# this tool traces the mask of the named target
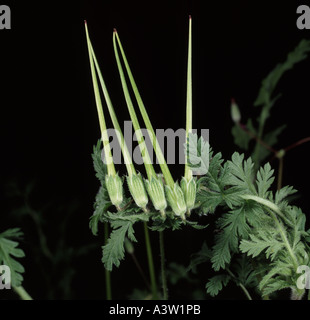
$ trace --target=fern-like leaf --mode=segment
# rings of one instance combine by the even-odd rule
[[[23,279],[22,273],[24,273],[24,267],[14,258],[21,258],[25,256],[24,251],[18,247],[19,243],[16,241],[11,240],[14,239],[20,239],[23,234],[18,227],[17,228],[9,229],[0,234],[0,265],[2,264],[6,265],[10,268],[11,276],[11,282],[12,286],[17,287],[21,286]]]
[[[206,287],[207,293],[213,297],[217,295],[228,283],[231,278],[229,275],[225,274],[221,274],[210,278],[206,285]]]
[[[213,252],[211,260],[213,269],[217,271],[221,268],[225,268],[226,264],[230,263],[232,253],[236,253],[238,251],[239,237],[247,238],[250,230],[246,220],[247,209],[245,205],[226,214],[221,218],[217,221],[218,227],[222,230],[216,237],[216,243],[213,247]]]
[[[124,255],[125,251],[124,247],[124,243],[126,234],[130,240],[134,242],[138,242],[135,236],[133,227],[134,223],[141,221],[148,221],[149,217],[146,213],[140,214],[131,214],[127,212],[111,213],[107,211],[106,217],[110,222],[111,226],[113,229],[106,245],[102,247],[103,251],[102,261],[106,269],[110,271],[113,269],[113,265],[119,268],[120,261],[124,259]]]

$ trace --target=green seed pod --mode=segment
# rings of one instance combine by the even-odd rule
[[[108,193],[110,197],[111,202],[117,207],[119,207],[121,204],[123,200],[123,185],[122,180],[117,174],[115,175],[106,175],[105,180]]]
[[[167,200],[166,202],[164,187],[162,179],[159,177],[152,177],[151,180],[145,180],[145,183],[147,191],[156,210],[163,212],[166,209],[167,205]]]
[[[184,215],[187,210],[183,192],[181,188],[178,184],[179,183],[175,182],[173,190],[170,186],[166,185],[165,187],[168,204],[170,205],[173,211],[177,216],[181,216],[182,219],[185,220],[185,215]]]
[[[195,203],[196,195],[196,181],[193,177],[188,181],[183,177],[180,183],[181,188],[183,192],[186,204],[188,210],[190,210],[194,207]]]
[[[127,176],[127,182],[129,190],[135,202],[138,206],[145,209],[148,202],[148,198],[141,175],[139,174],[134,174],[130,176]]]

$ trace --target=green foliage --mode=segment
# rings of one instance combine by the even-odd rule
[[[238,252],[238,240],[240,237],[247,238],[249,230],[249,227],[246,220],[247,213],[249,209],[247,205],[243,205],[243,206],[228,213],[223,215],[222,217],[218,219],[217,224],[221,231],[215,238],[216,243],[213,247],[213,252],[211,260],[214,270],[217,271],[221,268],[225,268],[226,264],[230,263],[232,254]]]
[[[187,143],[184,146],[185,150],[187,153],[187,164],[194,173],[201,175],[206,175],[209,170],[209,159],[210,147],[208,141],[204,141],[202,137],[198,139],[198,135],[193,133],[188,133]],[[199,170],[195,169],[199,166]]]
[[[306,59],[310,51],[310,40],[301,40],[294,50],[288,54],[287,59],[282,63],[277,64],[275,68],[268,74],[262,82],[258,95],[253,105],[260,108],[260,114],[257,120],[257,126],[253,119],[248,119],[246,123],[247,132],[241,128],[239,123],[235,124],[232,129],[232,136],[233,134],[235,144],[247,152],[249,148],[249,142],[255,137],[258,139],[251,155],[255,163],[255,169],[258,169],[260,165],[270,153],[270,151],[261,145],[258,140],[264,141],[264,143],[270,147],[273,147],[278,141],[278,137],[286,127],[286,125],[282,125],[267,133],[264,133],[265,125],[270,116],[271,110],[281,95],[281,94],[274,95],[279,82],[287,71],[292,69],[296,64]]]
[[[191,255],[191,260],[189,265],[187,268],[187,272],[190,271],[194,273],[197,273],[197,266],[199,266],[201,264],[205,263],[210,260],[212,256],[212,252],[208,247],[205,241],[203,244],[199,252],[195,253]]]
[[[175,285],[176,284],[181,280],[185,280],[190,283],[195,283],[196,281],[197,280],[192,278],[190,273],[188,273],[187,268],[184,266],[180,264],[173,262],[171,262],[168,266],[166,273],[167,273],[167,278],[171,284]]]
[[[307,56],[310,51],[310,41],[305,39],[300,41],[300,42],[294,50],[288,54],[286,61],[283,63],[279,63],[267,76],[262,82],[262,85],[257,98],[254,103],[255,106],[259,106],[264,105],[265,110],[264,115],[263,121],[269,116],[269,111],[272,106],[270,102],[272,100],[272,96],[277,85],[279,81],[282,77],[285,72],[291,69],[298,63],[307,58]]]
[[[238,125],[237,124],[232,127],[232,134],[234,138],[234,143],[242,149],[246,151],[249,149],[249,144],[252,139],[253,138]],[[246,125],[249,131],[256,135],[257,133],[255,128],[254,128],[252,119],[248,119]]]
[[[151,208],[150,212],[145,213],[130,200],[125,197],[120,211],[114,212],[108,211],[112,206],[107,190],[105,177],[106,173],[106,167],[101,158],[101,145],[100,140],[94,148],[92,156],[96,175],[101,184],[94,203],[94,212],[90,219],[89,226],[94,235],[98,235],[98,224],[104,222],[110,224],[112,231],[108,240],[107,244],[103,246],[103,255],[102,260],[107,270],[112,270],[113,266],[119,267],[120,261],[124,259],[125,254],[124,244],[126,235],[133,242],[137,241],[134,232],[133,225],[138,222],[149,222],[149,229],[153,231],[163,231],[167,229],[177,230],[182,228],[182,226],[187,225],[198,230],[208,227],[200,225],[196,221],[184,220],[179,219],[172,211],[166,211],[166,217],[164,218],[156,211]]]
[[[234,152],[231,160],[227,162],[229,173],[224,189],[235,188],[234,196],[239,199],[235,206],[217,220],[217,226],[220,231],[215,238],[215,244],[212,249],[211,261],[213,269],[217,272],[221,269],[227,270],[232,260],[232,256],[244,253],[253,258],[258,260],[255,273],[261,277],[258,287],[263,295],[267,295],[273,292],[287,287],[296,288],[296,269],[298,265],[309,264],[309,260],[307,252],[309,247],[309,239],[305,230],[305,216],[299,208],[289,205],[287,198],[296,192],[292,187],[284,187],[274,194],[270,189],[274,180],[273,171],[269,163],[266,164],[257,171],[256,178],[254,180],[254,166],[251,159],[244,159],[243,155]],[[207,286],[207,292],[214,296],[228,281],[226,274],[212,277]],[[254,272],[253,268],[246,268],[246,274],[250,275],[252,280]],[[249,286],[249,282],[243,280],[244,286]],[[271,268],[267,269],[265,265],[271,265]],[[224,202],[219,204],[225,208]],[[222,167],[226,166],[225,162]]]
[[[93,234],[93,235],[97,235],[98,231],[98,226],[99,222],[104,222],[104,213],[109,209],[112,204],[110,201],[108,193],[106,187],[105,189],[105,185],[101,185],[95,199],[94,208],[94,212],[90,219],[89,224],[89,226]]]
[[[102,142],[100,138],[97,143],[93,148],[92,158],[93,160],[93,164],[96,176],[103,185],[105,182],[105,176],[107,173],[107,167],[102,158],[102,151],[101,146]]]
[[[98,231],[98,226],[99,222],[104,222],[104,215],[111,206],[112,206],[105,183],[105,177],[107,173],[107,169],[106,166],[102,160],[101,140],[99,139],[97,143],[93,148],[92,156],[94,168],[96,176],[100,182],[101,185],[95,199],[93,215],[90,217],[89,226],[93,234],[93,235],[97,235]]]
[[[188,278],[188,271],[197,272],[198,265],[209,262],[216,274],[206,283],[206,292],[215,297],[230,281],[240,287],[249,299],[252,299],[247,289],[255,287],[263,297],[284,288],[291,288],[295,295],[302,296],[303,292],[296,287],[296,270],[299,265],[309,265],[309,247],[310,233],[305,230],[306,220],[304,213],[298,208],[289,204],[289,198],[297,191],[288,186],[274,193],[272,187],[274,180],[274,172],[269,163],[261,165],[273,148],[285,125],[276,128],[266,134],[264,129],[272,109],[280,95],[274,94],[281,77],[296,64],[306,58],[310,50],[310,41],[303,40],[288,56],[285,62],[277,65],[263,81],[254,105],[260,107],[260,114],[257,121],[248,118],[246,126],[240,123],[241,117],[236,104],[233,116],[235,125],[232,131],[236,143],[240,148],[249,151],[251,139],[257,140],[251,157],[245,158],[244,154],[234,153],[229,161],[224,161],[221,153],[214,153],[208,142],[195,134],[189,133],[186,143],[187,167],[200,177],[197,181],[195,202],[191,203],[191,214],[198,213],[204,215],[221,210],[222,214],[216,221],[217,232],[211,249],[204,243],[200,251],[192,256],[188,268],[172,263],[167,272],[171,282],[175,284],[182,278]],[[166,229],[178,230],[187,225],[200,230],[206,227],[185,217],[186,208],[182,190],[176,183],[173,191],[174,182],[168,169],[164,167],[166,197],[172,210],[158,212],[151,204],[147,207],[147,198],[143,203],[143,211],[131,199],[127,199],[125,194],[123,204],[116,206],[117,212],[110,212],[111,203],[106,186],[106,168],[101,159],[100,142],[94,147],[93,158],[96,175],[101,184],[94,206],[94,213],[90,220],[90,227],[94,235],[98,234],[98,222],[109,223],[112,229],[108,242],[103,246],[103,255],[102,260],[107,270],[112,270],[113,266],[118,267],[125,254],[124,243],[127,238],[133,242],[137,242],[133,225],[140,222],[147,222],[149,230],[162,232]],[[138,99],[139,108],[148,127],[152,128],[130,72],[129,66],[125,65],[131,82]],[[114,32],[114,45],[116,36],[126,65],[126,61],[116,32]]]
[[[196,198],[196,201],[199,205],[199,209],[203,214],[210,213],[214,213],[217,206],[222,205],[226,205],[231,208],[239,201],[236,199],[235,194],[239,191],[235,188],[227,189],[226,186],[228,185],[230,177],[227,164],[222,165],[223,161],[221,153],[214,154],[212,148],[208,148],[209,153],[204,152],[200,154],[201,160],[204,163],[209,163],[209,167],[207,173],[203,177],[199,179],[198,184],[198,190]],[[199,145],[207,145],[207,142],[204,141],[202,137],[200,137],[197,144],[199,149]],[[189,152],[193,154],[193,157],[200,152],[193,148],[189,148]],[[189,134],[189,141],[191,141],[192,134]],[[196,168],[194,167],[189,163],[189,168]]]
[[[245,159],[243,154],[234,153],[230,161],[224,162],[220,153],[214,155],[213,151],[210,147],[209,155],[210,161],[208,173],[198,180],[197,202],[199,206],[198,210],[204,213],[214,212],[218,207],[222,207],[224,211],[221,217],[217,219],[216,226],[219,231],[215,237],[215,242],[211,252],[206,247],[192,259],[188,270],[196,270],[197,265],[207,261],[211,262],[214,271],[227,270],[232,263],[232,257],[246,254],[254,259],[259,259],[255,271],[248,262],[236,269],[236,275],[218,274],[210,279],[206,287],[208,293],[214,296],[232,279],[238,285],[251,287],[253,283],[257,284],[263,295],[285,287],[296,287],[296,266],[306,262],[303,257],[307,255],[305,250],[308,246],[307,232],[305,232],[305,216],[300,209],[288,205],[288,197],[297,192],[291,187],[285,187],[273,194],[271,188],[274,181],[274,171],[268,162],[256,172],[251,158]],[[272,270],[266,269],[266,263],[273,265]],[[257,282],[258,273],[262,280]],[[194,148],[189,152],[196,152]]]
[[[210,278],[206,286],[207,293],[214,297],[215,296],[226,286],[231,278],[229,275],[225,274],[221,274]]]
[[[115,213],[107,212],[105,216],[110,223],[113,230],[110,235],[110,237],[106,245],[102,247],[103,251],[103,255],[102,260],[106,269],[111,271],[114,264],[117,268],[120,264],[120,262],[124,257],[125,250],[124,245],[126,235],[132,242],[138,242],[135,236],[133,227],[134,223],[142,221],[149,221],[149,216],[145,213],[140,214],[130,213],[130,211],[120,211],[122,212]]]
[[[266,258],[271,258],[271,262],[276,256],[279,251],[284,248],[284,244],[281,240],[279,232],[276,228],[271,228],[267,230],[258,230],[258,235],[250,234],[250,240],[242,240],[240,246],[241,252],[246,253],[250,256],[256,257],[263,252],[265,252]]]
[[[231,281],[244,290],[248,298],[250,296],[246,288],[257,287],[264,296],[286,287],[296,288],[296,266],[310,263],[306,253],[309,248],[309,233],[305,231],[305,216],[299,208],[289,205],[288,198],[296,192],[292,187],[287,186],[279,190],[274,194],[271,189],[274,181],[274,171],[268,162],[256,172],[251,158],[245,159],[244,154],[234,153],[229,161],[224,161],[220,153],[214,154],[212,148],[208,148],[208,153],[200,153],[200,161],[209,164],[207,173],[198,179],[196,203],[194,211],[205,214],[214,212],[219,208],[225,211],[217,220],[216,224],[218,231],[215,237],[215,243],[211,250],[204,244],[201,250],[193,256],[188,267],[179,271],[188,271],[197,272],[197,266],[203,263],[210,262],[214,271],[218,272],[222,268],[222,273],[216,275],[207,281],[206,288],[208,294],[215,296]],[[112,229],[109,240],[103,248],[103,256],[102,260],[106,269],[112,270],[113,266],[118,267],[125,254],[124,243],[126,237],[133,242],[137,241],[133,227],[135,223],[145,221],[151,231],[180,230],[185,224],[201,230],[207,226],[200,226],[197,221],[182,220],[175,216],[172,211],[167,211],[165,218],[151,208],[150,212],[143,212],[129,199],[125,199],[121,210],[116,212],[108,211],[111,204],[108,199],[103,179],[99,179],[102,183],[96,198],[95,211],[90,223],[93,233],[97,234],[99,222],[108,222]],[[202,145],[206,147],[206,143],[201,136],[196,146]],[[190,152],[197,155],[197,150],[189,148]],[[99,165],[98,176],[103,172]],[[248,259],[254,259],[254,264]],[[97,155],[101,154],[96,150]]]
[[[247,288],[252,288],[256,286],[257,286],[257,280],[256,273],[253,269],[252,259],[251,259],[245,255],[241,255],[233,265],[233,271],[235,272],[236,276],[234,276],[234,280],[237,285],[243,284],[242,285]]]
[[[23,234],[19,228],[12,228],[0,233],[0,265],[4,264],[10,268],[11,274],[11,282],[12,286],[17,287],[21,286],[23,279],[22,273],[24,273],[24,267],[14,258],[21,258],[25,256],[24,251],[18,247],[19,243],[11,239],[17,239],[17,240],[21,238]]]

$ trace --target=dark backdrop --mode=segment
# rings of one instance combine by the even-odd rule
[[[74,252],[86,244],[93,244],[82,256],[66,263],[67,268],[75,273],[71,284],[72,294],[70,298],[91,299],[104,298],[104,272],[101,261],[102,230],[96,239],[87,227],[98,185],[93,171],[91,157],[92,147],[100,136],[91,80],[83,20],[87,20],[92,41],[112,99],[121,123],[129,118],[123,98],[112,46],[112,30],[117,28],[154,127],[177,129],[185,125],[185,99],[188,14],[193,17],[193,80],[194,128],[210,128],[210,144],[227,159],[236,149],[231,135],[230,100],[233,96],[241,108],[243,120],[257,112],[253,106],[262,80],[278,62],[282,62],[302,38],[309,38],[309,30],[299,31],[296,26],[296,9],[299,3],[294,1],[230,1],[224,2],[194,1],[97,1],[54,2],[28,2],[6,1],[12,11],[12,30],[0,30],[1,96],[1,186],[2,190],[1,229],[18,226],[26,233],[21,246],[26,252],[24,285],[35,298],[47,298],[46,288],[41,276],[47,274],[55,285],[63,272],[60,266],[55,272],[48,260],[34,249],[39,240],[33,220],[13,212],[23,202],[7,194],[9,185],[17,185],[22,189],[34,180],[35,186],[30,198],[33,208],[44,211],[44,228],[49,246],[54,254],[60,249],[56,245],[60,235],[60,225],[70,208],[72,212],[66,231],[66,243]],[[309,135],[308,69],[310,65],[309,58],[286,74],[277,88],[283,95],[274,108],[266,130],[284,122],[287,128],[276,148],[281,148]],[[309,145],[304,144],[286,157],[284,169],[284,184],[290,184],[299,190],[302,197],[299,202],[305,213],[309,212],[309,168]],[[210,227],[204,231],[185,230],[166,234],[167,263],[173,261],[187,265],[191,253],[198,251],[205,238],[212,239],[213,231]],[[137,275],[129,256],[112,275],[114,298],[126,298],[133,287],[143,287],[143,283]],[[141,244],[136,250],[141,263],[146,268],[142,233],[138,226],[137,233]],[[157,237],[152,233],[156,268],[159,268]],[[176,166],[170,169],[176,179],[181,175],[183,168]],[[186,292],[175,292],[175,298],[187,298]],[[203,271],[202,289],[210,271]],[[222,298],[232,296],[223,294]]]

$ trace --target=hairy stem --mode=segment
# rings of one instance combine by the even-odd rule
[[[13,288],[14,290],[19,296],[22,300],[33,300],[33,299],[22,286],[18,286],[20,287],[15,287]]]
[[[154,265],[152,251],[149,233],[148,229],[147,224],[148,223],[144,222],[144,229],[145,239],[147,254],[148,262],[150,277],[152,293],[153,299],[156,300],[158,299],[157,285],[156,282],[155,270]]]
[[[237,281],[237,285],[240,286],[240,287],[245,294],[248,299],[249,300],[253,300],[251,296],[246,288],[242,283],[238,281],[237,277],[230,271],[231,270],[227,268],[226,270],[231,276],[232,277]]]
[[[277,185],[277,190],[280,190],[282,188],[283,172],[283,164],[284,160],[283,157],[280,157],[279,160],[278,174]]]
[[[109,270],[105,269],[105,273],[106,287],[106,299],[108,300],[112,300],[112,295],[111,278],[111,273]],[[104,244],[106,245],[108,241],[109,236],[109,232],[108,223],[104,223]]]
[[[307,142],[310,142],[310,137],[305,137],[307,138],[304,138],[296,142],[289,146],[284,149],[285,151],[286,152],[294,148],[303,144]]]
[[[253,200],[264,205],[266,209],[270,214],[274,221],[279,231],[284,244],[292,260],[295,270],[297,269],[298,265],[298,261],[290,244],[286,235],[286,231],[281,223],[275,214],[275,213],[284,220],[288,220],[286,218],[277,205],[268,200],[261,198],[257,196],[247,195],[242,195],[244,196],[240,196],[244,199]]]
[[[239,122],[236,124],[247,134],[256,141],[257,144],[259,144],[274,154],[278,153],[277,152],[277,150],[276,150],[270,146],[260,138],[257,136],[251,131],[246,127],[247,126]]]
[[[263,198],[253,195],[242,195],[241,197],[246,200],[252,200],[257,202],[271,209],[279,215],[282,219],[286,220],[286,218],[278,207],[277,205],[276,205],[272,202]]]
[[[42,227],[37,211],[34,210],[28,203],[27,198],[25,201],[25,204],[30,215],[34,222],[36,226],[36,229],[38,233],[39,241],[42,252],[50,261],[54,261],[53,260],[54,257],[47,244],[47,239],[43,230]]]
[[[276,216],[272,210],[269,210],[267,207],[267,210],[273,218],[276,224],[286,248],[288,252],[291,257],[294,266],[295,271],[298,267],[298,261],[296,256],[289,242],[287,237],[286,232],[282,224]]]
[[[165,263],[165,259],[164,240],[164,236],[163,231],[159,231],[160,250],[161,262],[161,270],[162,282],[163,296],[163,300],[168,300],[168,291],[166,274]]]
[[[148,289],[152,291],[151,285],[150,285],[144,272],[143,271],[142,267],[141,266],[134,253],[131,253],[131,256],[141,276],[142,277],[145,284]]]

